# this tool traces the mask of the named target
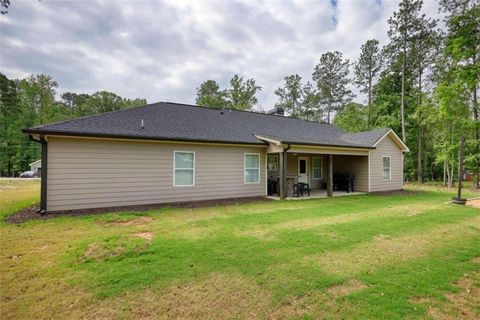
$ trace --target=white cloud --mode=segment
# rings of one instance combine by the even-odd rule
[[[380,0],[267,1],[243,0],[238,2],[228,1],[90,1],[86,2],[64,1],[19,1],[12,2],[8,15],[0,17],[0,71],[11,77],[23,77],[30,73],[48,73],[60,83],[60,91],[91,92],[108,89],[126,97],[144,97],[150,102],[164,100],[194,103],[196,87],[205,79],[215,79],[224,87],[236,72],[247,78],[253,77],[263,89],[259,96],[260,107],[269,108],[277,101],[273,92],[282,82],[284,76],[298,72],[305,80],[311,80],[311,73],[321,54],[331,50],[338,50],[353,62],[358,56],[360,47],[367,39],[376,38],[383,44],[387,41],[387,20],[398,6],[398,1]],[[437,2],[427,0],[424,11],[430,16],[437,16]]]

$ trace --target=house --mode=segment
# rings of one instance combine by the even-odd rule
[[[358,133],[349,133],[332,125],[296,119],[277,114],[269,114],[223,109],[214,109],[177,103],[161,102],[144,106],[24,129],[31,139],[40,142],[42,146],[43,175],[41,189],[41,212],[103,207],[179,202],[229,198],[266,196],[268,179],[277,179],[279,198],[289,197],[289,186],[299,182],[309,183],[311,189],[326,188],[329,196],[333,195],[333,174],[350,172],[355,177],[354,184],[355,191],[368,192],[403,189],[403,153],[410,150],[392,130],[388,128]]]
[[[30,168],[30,171],[33,171],[39,174],[41,174],[41,160],[38,160],[34,162],[29,164]]]

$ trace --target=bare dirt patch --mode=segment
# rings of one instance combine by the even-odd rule
[[[476,264],[480,264],[480,257],[476,257],[472,259],[471,262]]]
[[[480,272],[474,272],[459,279],[454,285],[459,290],[456,292],[450,292],[445,294],[446,301],[436,301],[430,298],[419,297],[411,298],[410,301],[415,304],[425,304],[428,308],[427,312],[429,317],[439,320],[445,320],[464,319],[469,320],[480,319],[479,307],[480,305]]]
[[[238,319],[265,318],[265,313],[270,303],[270,294],[252,281],[239,275],[231,274],[212,274],[206,279],[184,285],[174,285],[168,288],[160,295],[146,301],[135,299],[137,301],[131,309],[133,318],[204,319]]]
[[[480,208],[480,198],[476,198],[478,199],[472,199],[467,201],[466,204],[466,205],[471,207]]]
[[[334,296],[339,297],[346,296],[351,294],[365,289],[369,287],[359,280],[355,279],[351,279],[341,284],[331,287],[326,292]]]
[[[298,319],[315,312],[318,313],[312,300],[317,300],[317,296],[311,293],[307,293],[306,295],[299,297],[292,297],[287,299],[280,304],[270,312],[268,319]]]
[[[415,296],[416,297],[411,297],[409,298],[409,302],[413,304],[430,304],[434,303],[434,299],[432,298],[427,297]]]
[[[305,258],[310,262],[318,263],[323,270],[332,274],[356,274],[362,272],[374,270],[381,266],[397,261],[401,261],[423,256],[432,250],[456,239],[468,237],[479,232],[471,226],[480,228],[480,216],[457,224],[450,224],[434,228],[422,234],[407,235],[403,236],[390,238],[384,235],[380,235],[374,238],[372,242],[367,243],[363,243],[347,250],[335,251],[328,252],[322,255],[309,256]]]
[[[143,232],[139,233],[135,233],[131,235],[137,237],[150,241],[153,239],[153,233],[151,232]]]
[[[125,248],[123,246],[119,246],[110,248],[107,248],[101,244],[94,242],[89,245],[80,261],[84,261],[92,259],[95,260],[99,260],[104,259],[110,257],[117,256],[122,254],[125,252]]]
[[[153,221],[153,218],[146,216],[142,216],[140,217],[135,219],[127,220],[117,220],[107,221],[107,224],[115,226],[122,226],[139,225],[148,223]]]
[[[146,241],[135,239],[129,238],[125,236],[113,239],[109,239],[100,241],[96,241],[89,244],[85,250],[84,254],[77,259],[81,263],[88,260],[104,260],[113,257],[119,256],[125,253],[134,251],[136,252],[146,248],[150,244]]]

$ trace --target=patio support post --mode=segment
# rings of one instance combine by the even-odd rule
[[[328,168],[327,179],[327,196],[329,197],[333,197],[333,155],[329,154],[327,157]]]
[[[279,153],[279,167],[280,165],[279,172],[280,179],[279,184],[279,193],[280,199],[284,199],[287,198],[288,194],[288,189],[286,176],[287,160],[287,152],[290,148],[290,145],[285,145],[284,148],[283,152]]]
[[[279,167],[280,165],[279,172],[280,177],[279,182],[279,193],[280,199],[285,199],[286,197],[286,178],[285,174],[286,170],[285,171],[286,165],[286,153],[285,151],[281,153],[279,153]]]

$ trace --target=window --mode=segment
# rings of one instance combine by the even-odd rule
[[[323,175],[323,158],[321,157],[314,157],[313,156],[312,161],[313,179],[322,179]]]
[[[195,182],[195,152],[179,151],[174,151],[174,186],[177,187],[190,186],[194,186]]]
[[[383,179],[386,180],[390,180],[391,178],[391,160],[389,156],[384,156],[383,159]]]
[[[267,158],[267,170],[270,171],[278,171],[278,155],[268,155]]]
[[[249,153],[245,154],[244,163],[244,183],[248,184],[251,183],[259,183],[260,181],[260,155],[258,154],[247,154]]]

